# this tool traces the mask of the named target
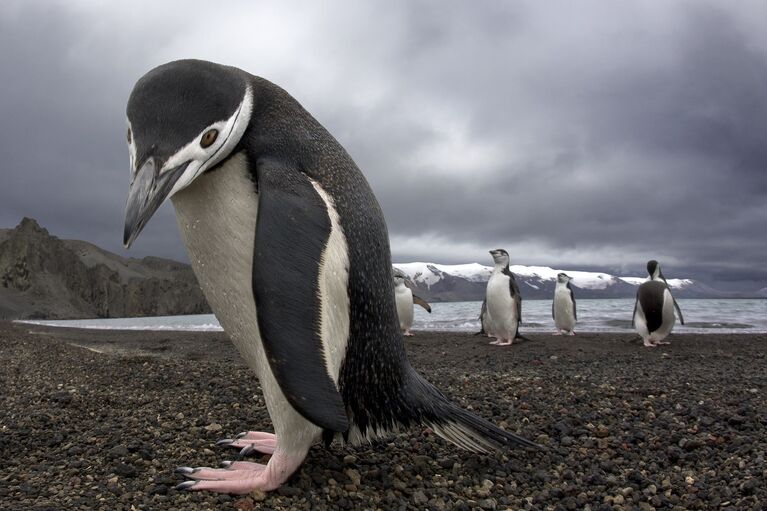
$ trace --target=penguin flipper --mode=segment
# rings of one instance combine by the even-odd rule
[[[639,300],[638,301],[638,297],[635,302],[635,304],[633,312],[631,318],[631,327],[634,328],[636,327],[635,322],[636,313]]]
[[[576,321],[577,321],[577,312],[576,301],[574,295],[574,293],[569,281],[567,283],[567,287],[569,290],[570,296],[573,306],[573,316]]]
[[[522,299],[520,290],[514,276],[512,272],[507,270],[503,272],[509,276],[510,294],[515,299],[516,305],[517,319],[520,324],[522,321],[521,312],[522,314]]]
[[[257,319],[265,352],[272,371],[283,393],[291,405],[309,421],[320,427],[338,432],[347,432],[348,420],[343,401],[325,363],[323,342],[319,328],[321,317],[321,304],[318,278],[324,249],[331,232],[332,225],[326,204],[306,175],[275,160],[259,160],[257,168],[259,199],[252,280],[257,312]]]
[[[672,298],[673,299],[673,303],[679,317],[680,322],[683,326],[685,324],[683,316],[680,308],[676,300]]]
[[[419,305],[429,312],[430,313],[432,312],[430,306],[426,301],[414,294],[412,295],[413,301],[414,303]]]

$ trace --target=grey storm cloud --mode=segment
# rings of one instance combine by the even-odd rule
[[[170,206],[163,207],[129,253],[120,247],[128,170],[124,108],[133,83],[150,68],[172,59],[194,57],[235,65],[276,82],[290,92],[338,138],[365,172],[386,214],[395,261],[489,262],[487,248],[506,247],[516,263],[638,272],[651,256],[672,267],[722,280],[767,280],[763,254],[767,252],[767,238],[760,234],[767,224],[767,36],[760,23],[767,15],[763,2],[404,2],[181,2],[106,4],[86,1],[36,2],[10,0],[0,8],[0,150],[0,225],[11,227],[23,216],[33,216],[58,236],[85,239],[123,255],[185,258]]]

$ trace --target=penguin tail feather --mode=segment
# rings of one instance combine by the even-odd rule
[[[437,435],[463,449],[474,452],[488,453],[510,447],[517,447],[543,449],[543,447],[523,437],[504,430],[481,418],[453,404],[445,410],[449,416],[446,420],[440,421],[427,422]]]
[[[515,340],[516,339],[527,341],[531,341],[531,339],[517,332],[515,336]]]
[[[415,410],[421,421],[431,427],[437,435],[460,448],[473,452],[488,453],[514,447],[545,449],[538,444],[516,434],[506,431],[483,419],[461,408],[446,398],[443,394],[421,377],[418,373],[411,369],[411,387],[410,398],[417,397],[420,402],[416,403]]]

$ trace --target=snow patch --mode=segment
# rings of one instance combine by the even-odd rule
[[[667,282],[670,288],[681,289],[693,285],[694,281],[690,279],[667,279]],[[647,281],[649,279],[645,277],[619,277],[619,280],[623,281],[629,284],[638,286]]]
[[[461,278],[473,282],[487,282],[494,267],[474,263],[451,265],[447,265],[424,262],[395,263],[394,266],[404,272],[414,283],[430,287],[447,277]],[[510,270],[517,276],[542,282],[549,281],[556,281],[557,275],[563,272],[571,276],[573,285],[583,289],[602,290],[622,282],[637,286],[647,279],[643,277],[618,277],[602,272],[592,272],[565,270],[542,266],[511,265]],[[670,287],[680,289],[695,284],[691,279],[667,279]],[[540,289],[536,284],[526,282],[531,288]]]

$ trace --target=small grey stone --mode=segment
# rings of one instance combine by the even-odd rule
[[[414,492],[412,496],[413,502],[418,505],[422,505],[427,503],[428,502],[428,498],[426,496],[423,491],[419,490],[415,492]]]

